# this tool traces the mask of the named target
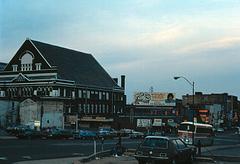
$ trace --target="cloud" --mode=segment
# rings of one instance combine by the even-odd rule
[[[204,51],[219,50],[225,49],[233,47],[240,46],[240,37],[223,37],[225,38],[220,38],[215,40],[207,41],[191,45],[188,45],[182,48],[178,49],[172,52],[179,54],[189,54],[194,52],[195,53],[199,53]]]

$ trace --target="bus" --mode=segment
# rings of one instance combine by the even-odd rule
[[[187,144],[192,144],[192,135],[194,132],[194,145],[197,145],[199,142],[200,141],[202,146],[209,146],[213,145],[214,140],[214,136],[213,129],[212,125],[208,124],[197,123],[189,122],[182,122],[179,127],[178,130],[178,136]]]

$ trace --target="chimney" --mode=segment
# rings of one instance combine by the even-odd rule
[[[113,80],[117,85],[118,83],[118,78],[113,78]]]
[[[121,86],[124,91],[125,89],[125,75],[121,75]]]

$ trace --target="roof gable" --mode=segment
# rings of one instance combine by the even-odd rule
[[[18,50],[16,53],[7,65],[3,71],[5,72],[8,71],[13,71],[12,65],[17,65],[18,67],[18,71],[22,70],[21,69],[21,59],[23,56],[23,55],[28,53],[29,54],[32,56],[32,62],[33,70],[35,70],[35,63],[42,63],[42,69],[51,69],[51,66],[47,61],[41,54],[31,41],[30,39],[26,39],[26,40]]]
[[[29,81],[29,79],[21,73],[19,75],[14,78],[13,78],[12,82],[25,82]]]

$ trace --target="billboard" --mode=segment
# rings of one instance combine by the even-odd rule
[[[137,127],[150,127],[151,125],[151,119],[137,119]]]
[[[162,126],[163,124],[162,123],[162,119],[154,119],[153,125],[151,126]]]
[[[134,105],[148,105],[165,106],[176,106],[176,97],[175,93],[171,93],[155,92],[135,92],[134,95]]]

